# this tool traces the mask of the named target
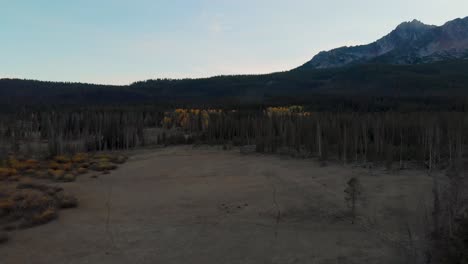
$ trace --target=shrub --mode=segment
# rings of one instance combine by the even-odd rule
[[[11,199],[3,199],[1,200],[0,201],[0,210],[2,213],[3,214],[13,209],[15,205],[14,201]]]
[[[111,160],[112,158],[112,156],[110,154],[101,153],[94,155],[95,160],[96,159],[103,160]]]
[[[67,171],[71,171],[72,169],[72,163],[63,163],[61,167],[61,169]]]
[[[48,172],[49,176],[50,176],[55,180],[61,180],[65,174],[65,171],[57,169],[49,169]]]
[[[13,230],[19,228],[27,228],[46,223],[58,217],[58,209],[72,208],[77,206],[78,202],[76,198],[72,196],[63,193],[63,188],[50,186],[31,182],[25,182],[17,185],[15,189],[8,190],[4,195],[0,197],[0,216],[2,219],[6,219],[9,225],[3,228],[8,228],[8,230]]]
[[[86,174],[88,171],[88,169],[83,167],[81,167],[77,169],[77,173],[80,174]]]
[[[48,165],[49,170],[50,169],[57,170],[61,168],[61,166],[58,162],[54,161],[50,161]]]
[[[39,166],[39,162],[36,160],[31,159],[27,160],[18,160],[14,158],[10,158],[8,162],[11,168],[13,168],[19,171],[24,171],[32,169],[37,169]]]
[[[57,218],[58,214],[56,208],[50,207],[47,208],[47,209],[34,215],[29,219],[24,219],[27,221],[23,222],[23,223],[21,227],[25,228],[43,224],[47,223]]]
[[[117,155],[113,157],[112,156],[111,162],[118,164],[122,164],[126,162],[127,158],[126,156],[121,155]]]
[[[64,190],[60,187],[55,187],[42,184],[38,184],[29,182],[24,182],[19,184],[16,187],[16,189],[31,189],[38,190],[42,192],[44,192],[50,195],[53,195]]]
[[[18,175],[13,175],[15,176],[10,176],[8,179],[8,181],[12,182],[16,182],[20,181],[20,176]]]
[[[72,158],[72,162],[75,163],[82,163],[86,162],[89,158],[89,155],[86,153],[79,153],[75,154]]]
[[[62,155],[58,155],[60,156],[56,156],[52,159],[55,161],[59,163],[68,163],[70,162],[70,158],[67,158],[69,157]]]
[[[42,170],[37,170],[39,171],[35,171],[33,175],[36,178],[40,179],[44,179],[48,178],[48,174],[47,172]]]
[[[118,169],[116,165],[109,162],[100,162],[98,163],[93,164],[90,168],[95,171],[106,171]]]
[[[7,178],[11,176],[17,175],[17,170],[13,168],[0,168],[0,180],[3,179]]]
[[[72,182],[76,180],[76,176],[72,174],[68,173],[70,174],[65,174],[61,180],[64,182]]]
[[[66,195],[62,193],[61,193],[57,195],[57,198],[59,202],[59,207],[62,209],[76,208],[78,205],[78,201],[75,197],[70,195]]]
[[[24,173],[28,175],[34,175],[36,171],[33,169],[27,169]]]

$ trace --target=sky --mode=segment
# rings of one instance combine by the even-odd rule
[[[127,84],[140,80],[163,78],[195,78],[229,74],[256,74],[288,70],[303,64],[320,51],[343,46],[369,43],[387,34],[402,22],[417,19],[428,24],[440,25],[455,18],[468,16],[468,0],[462,0],[302,0],[76,0],[72,1],[56,0],[0,0],[0,78],[16,78],[109,84]]]

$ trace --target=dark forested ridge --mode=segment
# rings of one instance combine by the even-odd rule
[[[208,104],[257,104],[320,103],[323,98],[342,98],[348,100],[362,100],[368,97],[381,97],[388,101],[422,100],[441,101],[468,96],[468,60],[456,60],[420,65],[398,65],[370,64],[332,69],[296,69],[291,71],[261,75],[220,76],[211,78],[174,80],[164,79],[142,81],[123,86],[100,85],[77,83],[51,82],[13,79],[0,79],[0,105],[39,105],[43,104],[66,105],[84,105],[148,103],[181,104],[203,103]]]

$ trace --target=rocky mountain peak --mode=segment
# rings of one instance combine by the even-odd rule
[[[468,17],[454,20],[440,26],[428,25],[416,19],[411,21],[401,23],[392,32],[380,39],[370,44],[352,47],[344,47],[325,52],[321,52],[310,61],[301,67],[314,68],[335,68],[355,64],[375,62],[393,64],[410,64],[421,63],[452,59],[466,58],[468,53]]]

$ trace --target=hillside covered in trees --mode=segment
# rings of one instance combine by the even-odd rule
[[[222,76],[200,79],[183,79],[179,80],[163,79],[142,81],[123,86],[118,86],[11,79],[0,79],[0,105],[39,105],[43,104],[68,105],[84,105],[150,103],[173,105],[195,104],[210,105],[287,104],[296,103],[314,105],[319,109],[321,104],[330,111],[338,102],[345,105],[353,104],[353,101],[364,101],[368,104],[382,106],[382,101],[386,101],[382,107],[389,107],[396,103],[408,102],[450,110],[455,99],[457,103],[465,103],[463,97],[468,96],[468,60],[457,60],[419,65],[398,65],[370,64],[331,69],[307,69],[301,68],[285,72],[259,75]]]

